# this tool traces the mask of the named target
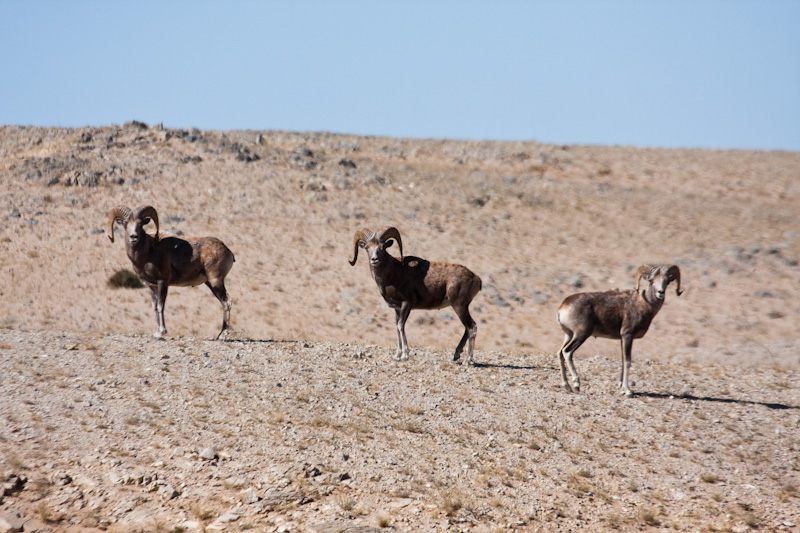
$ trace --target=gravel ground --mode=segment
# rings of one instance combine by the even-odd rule
[[[633,367],[637,396],[629,400],[616,394],[617,361],[594,356],[578,362],[586,385],[580,395],[563,392],[552,355],[514,356],[497,352],[477,352],[474,368],[453,364],[448,353],[417,349],[407,363],[394,363],[384,347],[293,341],[208,341],[182,337],[163,341],[137,336],[0,331],[0,371],[4,401],[0,409],[0,462],[6,487],[0,517],[18,510],[27,522],[25,531],[81,531],[99,528],[111,531],[493,531],[507,529],[557,531],[664,528],[686,531],[796,530],[800,519],[797,476],[800,469],[800,375],[768,368],[745,373],[718,365],[689,366],[639,360]]]

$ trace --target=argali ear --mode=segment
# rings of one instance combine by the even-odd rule
[[[145,217],[142,221],[142,226],[145,226],[151,222],[151,218],[149,217]]]
[[[395,242],[394,239],[390,239],[386,241],[384,245],[384,248],[388,248],[392,246],[394,243]]]
[[[359,240],[358,243],[358,247],[365,249],[366,247],[366,242],[362,240]]]

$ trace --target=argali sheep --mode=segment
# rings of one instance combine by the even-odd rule
[[[667,287],[673,280],[676,284],[676,294],[680,297],[680,269],[674,265],[647,265],[640,266],[636,274],[635,290],[613,290],[602,292],[577,293],[566,298],[557,311],[557,320],[565,335],[563,344],[558,352],[562,384],[568,390],[580,391],[580,382],[573,360],[574,352],[591,336],[621,340],[622,358],[620,384],[625,395],[629,397],[633,395],[629,386],[632,340],[644,337],[652,321],[663,305]],[[572,389],[567,381],[566,368],[568,365],[572,380]],[[649,284],[640,291],[640,282],[643,278]]]
[[[355,232],[353,243],[353,258],[349,263],[355,266],[359,248],[364,248],[369,258],[370,269],[381,295],[389,306],[395,310],[398,345],[394,360],[407,360],[410,353],[405,331],[405,324],[412,309],[432,310],[451,306],[465,327],[465,331],[454,353],[454,361],[458,361],[467,342],[467,362],[474,365],[473,350],[478,326],[471,316],[469,310],[470,303],[481,289],[481,278],[462,265],[429,261],[416,257],[403,257],[401,235],[395,227],[385,227],[378,232],[362,229]],[[400,260],[386,252],[395,240],[399,244]]]
[[[223,311],[222,327],[217,339],[225,335],[229,327],[231,304],[224,285],[224,281],[235,260],[233,254],[220,239],[212,237],[181,238],[174,236],[159,235],[159,225],[157,211],[148,205],[132,210],[125,206],[115,206],[109,213],[109,239],[114,242],[114,222],[124,227],[126,252],[137,275],[150,289],[153,306],[156,313],[157,329],[153,337],[162,338],[166,333],[164,308],[169,286],[194,286],[205,283],[222,305]],[[155,235],[148,235],[143,228],[152,220],[155,225]]]

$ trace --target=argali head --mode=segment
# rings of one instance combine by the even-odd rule
[[[639,267],[636,274],[635,290],[639,293],[641,280],[647,281],[655,290],[655,296],[660,300],[664,299],[668,285],[674,281],[676,284],[676,295],[679,296],[683,293],[680,286],[681,276],[678,266],[674,265],[658,265],[646,264]]]
[[[124,228],[127,245],[136,246],[147,234],[143,228],[152,221],[155,226],[155,232],[153,236],[157,241],[159,232],[159,224],[157,212],[152,206],[142,206],[133,211],[125,206],[116,206],[110,211],[109,218],[109,237],[112,243],[114,242],[114,231],[113,227],[115,222]]]
[[[377,232],[364,228],[355,232],[353,243],[353,259],[349,261],[351,265],[355,265],[358,255],[359,248],[363,248],[368,255],[371,267],[375,267],[385,260],[389,254],[386,250],[396,241],[398,245],[400,253],[400,261],[403,262],[403,253],[401,236],[396,227],[388,226]]]

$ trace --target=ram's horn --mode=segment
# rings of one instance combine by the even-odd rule
[[[359,245],[360,242],[366,243],[367,240],[373,235],[372,231],[366,228],[361,229],[356,231],[354,235],[353,244],[353,258],[350,262],[351,266],[354,266],[357,260]]]
[[[683,293],[680,286],[681,282],[681,278],[680,269],[675,265],[670,265],[667,272],[667,276],[673,275],[676,283],[676,295],[679,296]]]
[[[157,241],[159,237],[159,222],[157,213],[154,207],[147,205],[139,207],[136,211],[136,217],[140,219],[150,218],[155,225],[156,229],[154,237]]]
[[[124,225],[131,215],[131,211],[128,207],[120,205],[113,208],[110,212],[108,221],[109,231],[108,236],[113,244],[114,241],[114,223],[118,221],[120,224]]]
[[[636,273],[635,280],[635,289],[638,293],[641,278],[644,276],[647,281],[652,280],[652,274],[658,267],[654,265],[650,264],[645,264],[640,266]]]
[[[392,226],[386,226],[378,233],[380,241],[384,242],[390,239],[394,239],[397,243],[399,248],[400,254],[400,261],[403,262],[403,255],[402,242],[399,230]]]

